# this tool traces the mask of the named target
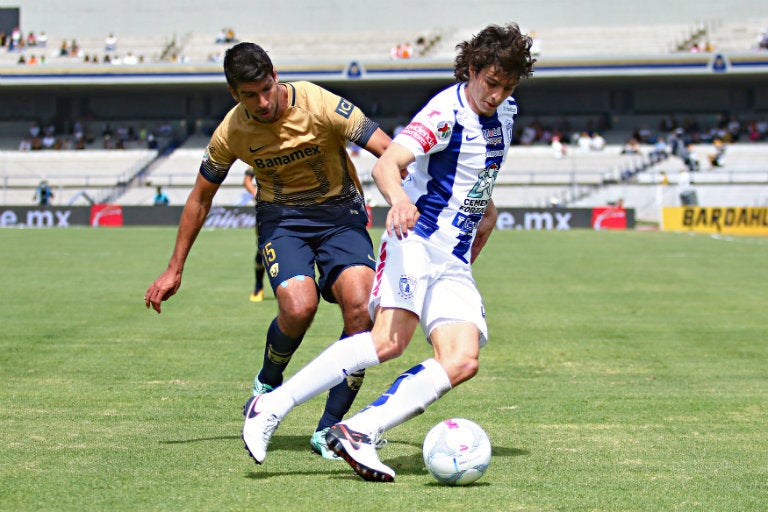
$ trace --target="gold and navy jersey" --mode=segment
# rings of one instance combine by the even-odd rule
[[[222,183],[235,160],[239,159],[253,167],[258,190],[257,199],[259,203],[270,203],[295,206],[308,206],[326,203],[337,204],[352,202],[359,203],[362,199],[362,190],[357,173],[346,149],[347,140],[364,147],[378,126],[350,102],[314,84],[307,82],[285,83],[288,89],[288,108],[284,115],[274,123],[261,123],[252,119],[245,108],[238,104],[230,110],[212,135],[200,168],[200,173],[211,183]]]

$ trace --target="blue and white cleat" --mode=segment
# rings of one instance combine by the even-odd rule
[[[276,415],[262,409],[261,398],[265,395],[257,395],[249,398],[244,407],[245,420],[242,432],[242,438],[246,449],[257,464],[262,464],[266,457],[266,451],[272,436],[280,423],[280,419]]]

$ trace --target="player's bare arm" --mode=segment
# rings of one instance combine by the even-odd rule
[[[491,199],[482,218],[479,223],[475,238],[472,245],[471,252],[471,262],[474,262],[477,257],[488,240],[495,226],[498,215],[498,212],[492,199]]]
[[[405,192],[402,186],[402,170],[407,168],[415,159],[414,155],[405,147],[396,143],[392,143],[376,163],[372,171],[372,177],[387,202],[391,206],[386,218],[386,228],[389,235],[395,234],[399,239],[407,235],[407,231],[413,229],[419,216],[417,209]]]
[[[161,302],[167,300],[177,292],[180,286],[185,261],[210,209],[213,198],[220,185],[207,181],[202,175],[198,175],[196,182],[186,202],[180,222],[174,249],[167,268],[150,286],[145,293],[145,306],[148,310],[150,306],[159,314],[161,313]]]
[[[244,175],[243,184],[244,188],[248,191],[253,198],[255,198],[257,192],[257,188],[254,182],[253,176],[247,174]]]
[[[375,156],[380,157],[390,145],[391,139],[381,128],[377,128],[371,136],[365,146],[365,149]]]

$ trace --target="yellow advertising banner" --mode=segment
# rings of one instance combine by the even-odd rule
[[[768,207],[667,207],[663,208],[662,225],[662,230],[669,231],[686,231],[716,234],[743,235],[768,235]]]

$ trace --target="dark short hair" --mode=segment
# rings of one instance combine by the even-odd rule
[[[260,81],[274,74],[274,70],[272,62],[266,51],[260,46],[254,43],[246,42],[241,42],[228,49],[225,53],[224,62],[224,72],[228,85],[235,90],[240,83],[255,82]]]
[[[515,23],[510,23],[504,26],[494,25],[488,26],[470,40],[459,43],[455,48],[459,51],[454,64],[454,76],[459,81],[465,82],[469,80],[469,72],[471,68],[476,73],[487,67],[492,66],[505,75],[518,79],[529,77],[533,71],[533,65],[536,61],[531,55],[532,39],[527,35],[521,33],[519,26]]]

